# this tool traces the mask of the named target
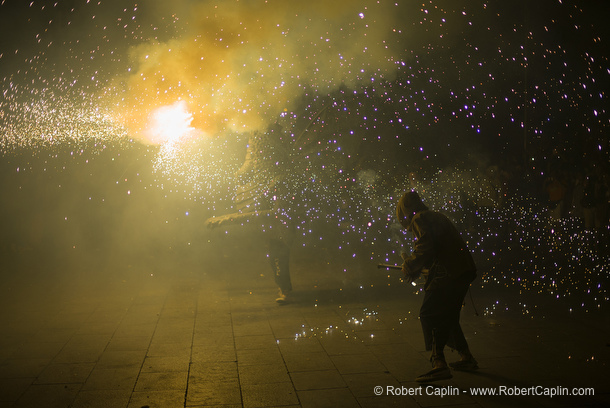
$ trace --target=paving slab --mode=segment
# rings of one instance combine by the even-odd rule
[[[77,265],[63,272],[62,284],[54,284],[43,264],[40,272],[11,277],[11,296],[0,299],[0,407],[116,408],[231,407],[440,407],[459,406],[463,408],[608,406],[610,402],[610,327],[608,314],[601,310],[568,312],[566,308],[541,296],[529,295],[527,301],[538,306],[527,314],[518,308],[476,315],[468,302],[462,313],[463,329],[481,368],[473,373],[453,372],[453,378],[424,387],[413,379],[430,368],[417,315],[422,296],[414,289],[373,271],[367,276],[364,264],[357,276],[346,278],[340,263],[326,258],[323,269],[307,269],[307,262],[297,262],[293,272],[294,297],[284,307],[275,302],[277,290],[264,262],[255,246],[250,251],[241,251],[242,263],[232,258],[231,263],[249,265],[241,270],[228,269],[212,259],[219,253],[212,250],[198,255],[201,262],[188,262],[189,267],[155,268],[156,273],[142,273],[146,265],[136,268],[118,263],[113,274],[105,275],[101,269],[91,282],[81,276]],[[515,294],[474,291],[480,311],[499,297],[517,304],[524,299]],[[456,353],[447,351],[448,360],[458,359]],[[570,396],[576,390],[594,395]]]

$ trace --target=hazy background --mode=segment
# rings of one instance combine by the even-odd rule
[[[578,205],[563,220],[551,220],[543,180],[559,168],[580,178],[591,172],[608,173],[608,29],[603,18],[609,12],[607,1],[466,2],[333,2],[229,1],[218,3],[195,1],[128,3],[121,1],[4,1],[0,3],[1,236],[2,276],[6,292],[15,278],[44,292],[47,284],[75,279],[94,290],[96,280],[215,271],[222,276],[259,276],[267,270],[264,242],[255,226],[207,231],[204,220],[231,211],[236,171],[242,164],[250,132],[279,124],[287,158],[273,165],[291,175],[291,191],[302,212],[293,260],[296,274],[319,273],[341,286],[354,287],[378,279],[376,262],[400,263],[399,253],[409,238],[394,221],[394,202],[403,190],[416,187],[429,205],[450,215],[464,233],[480,265],[483,287],[516,290],[595,308],[607,303],[608,230],[586,231]],[[180,102],[183,110],[174,128],[185,128],[180,135],[154,128],[155,111]]]

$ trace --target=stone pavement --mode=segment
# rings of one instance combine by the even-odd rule
[[[523,302],[537,299],[472,288],[481,315],[476,317],[469,301],[462,312],[465,333],[481,368],[475,373],[455,372],[453,379],[422,388],[413,379],[430,368],[417,317],[421,297],[415,290],[365,261],[354,271],[344,269],[328,255],[301,254],[293,259],[294,302],[280,307],[274,301],[276,292],[264,258],[246,253],[235,259],[228,249],[214,248],[205,255],[186,263],[183,254],[165,255],[145,267],[118,260],[108,263],[65,261],[65,267],[46,268],[36,264],[6,267],[2,274],[0,308],[0,407],[84,408],[199,407],[469,407],[553,407],[610,406],[610,325],[607,311],[576,311],[572,314],[552,302],[524,309]],[[571,392],[576,387],[589,387],[594,396],[474,395],[473,387],[495,393]],[[494,296],[521,305],[509,310],[494,310]],[[216,256],[225,261],[222,265],[212,261]],[[450,361],[458,356],[448,351]]]

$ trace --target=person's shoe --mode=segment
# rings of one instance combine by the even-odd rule
[[[450,367],[457,371],[473,371],[479,368],[477,361],[473,358],[471,358],[467,360],[461,360],[456,362],[450,363],[449,364]]]
[[[284,305],[290,302],[289,292],[283,292],[280,288],[278,295],[277,299],[276,297],[276,302],[281,305]]]
[[[436,368],[426,373],[419,376],[414,380],[417,382],[423,383],[449,379],[453,378],[449,367],[439,367],[441,368]]]

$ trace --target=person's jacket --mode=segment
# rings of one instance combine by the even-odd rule
[[[444,215],[435,211],[425,210],[414,214],[408,229],[413,233],[415,240],[412,254],[404,259],[410,277],[415,278],[422,274],[427,274],[424,290],[430,290],[451,286],[457,284],[466,284],[472,282],[476,276],[476,266],[469,250],[452,222]]]

